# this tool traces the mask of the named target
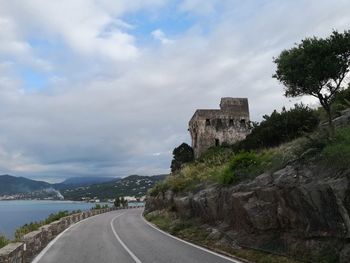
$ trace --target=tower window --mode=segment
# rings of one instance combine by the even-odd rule
[[[241,126],[245,126],[246,124],[246,120],[245,119],[241,119],[240,122]]]
[[[216,122],[216,129],[219,130],[223,128],[223,124],[221,119],[217,119]]]
[[[235,120],[231,119],[229,121],[229,126],[234,126],[234,121]]]
[[[210,126],[210,119],[206,119],[206,126]]]

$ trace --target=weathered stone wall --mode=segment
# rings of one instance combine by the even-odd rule
[[[43,248],[60,233],[66,229],[71,225],[89,217],[100,214],[116,210],[116,208],[107,208],[103,209],[86,211],[68,216],[44,226],[40,227],[39,230],[31,232],[23,236],[21,242],[11,243],[1,249],[0,250],[0,263],[27,263],[32,261],[32,260]]]
[[[232,144],[240,140],[244,139],[249,132],[249,124],[250,120],[249,116],[248,101],[247,99],[223,98],[220,104],[221,110],[197,110],[189,122],[189,130],[191,134],[192,143],[192,147],[194,150],[195,157],[197,158],[212,146],[224,144]]]
[[[313,262],[321,262],[320,258],[338,259],[332,262],[350,263],[350,171],[336,174],[332,171],[327,171],[312,167],[295,167],[289,166],[272,174],[267,173],[259,176],[253,180],[229,187],[214,185],[193,193],[177,194],[169,191],[156,197],[147,197],[146,212],[171,208],[181,217],[201,220],[204,224],[208,224],[222,233],[226,240],[235,246],[248,247],[268,251],[273,253],[290,255],[309,259]]]

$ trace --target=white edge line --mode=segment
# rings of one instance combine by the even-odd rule
[[[124,214],[125,214],[125,212],[123,213],[118,215],[113,218],[110,223],[112,230],[117,240],[127,252],[136,263],[142,263],[136,256],[126,245],[121,239],[115,230],[113,223],[115,220],[116,219]]]
[[[181,239],[166,232],[160,229],[151,223],[147,221],[144,217],[142,213],[141,212],[141,217],[145,223],[154,229],[158,231],[167,236],[191,246],[201,250],[219,257],[227,260],[231,262],[238,263],[244,263],[244,262],[233,259],[215,252],[189,242]]]
[[[91,216],[91,217],[86,218],[71,225],[69,227],[59,234],[50,242],[49,243],[33,260],[31,263],[36,263],[40,261],[41,259],[47,252],[57,241],[61,236],[73,227],[78,225],[83,222],[94,217],[95,216]]]

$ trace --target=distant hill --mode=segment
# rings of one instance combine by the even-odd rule
[[[107,177],[100,177],[94,176],[96,177],[75,177],[69,178],[60,183],[54,185],[55,188],[60,189],[74,188],[77,187],[86,186],[94,184],[99,184],[114,181],[119,180],[119,178]]]
[[[22,177],[17,177],[9,175],[0,175],[0,195],[9,195],[21,193],[27,193],[41,190],[52,187],[51,186],[51,184],[41,181],[37,181],[29,179]]]
[[[80,200],[84,197],[92,198],[96,197],[102,200],[107,199],[113,199],[119,196],[135,196],[139,197],[145,195],[149,189],[153,187],[157,182],[163,180],[167,175],[146,176],[132,175],[127,177],[117,180],[110,182],[99,184],[94,184],[89,186],[81,187],[74,188],[61,191],[62,195],[67,199],[72,200]]]
[[[147,176],[132,175],[125,178],[95,177],[86,177],[88,178],[78,177],[70,178],[59,184],[51,184],[46,182],[33,180],[22,177],[17,177],[9,175],[0,175],[0,196],[5,195],[12,195],[21,194],[22,198],[43,198],[52,196],[54,194],[59,198],[61,193],[66,200],[80,200],[84,197],[92,198],[96,197],[102,200],[109,199],[113,199],[118,196],[142,196],[159,181],[164,179],[167,175]]]

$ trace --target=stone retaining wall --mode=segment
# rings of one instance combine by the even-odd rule
[[[46,247],[48,243],[52,240],[60,233],[66,229],[71,225],[82,220],[92,216],[116,210],[116,208],[107,208],[103,209],[86,211],[68,216],[64,217],[59,220],[43,226],[39,228],[39,230],[31,232],[23,236],[21,242],[11,243],[1,249],[0,250],[0,263],[26,263],[31,262],[36,255],[39,254],[42,249]]]

